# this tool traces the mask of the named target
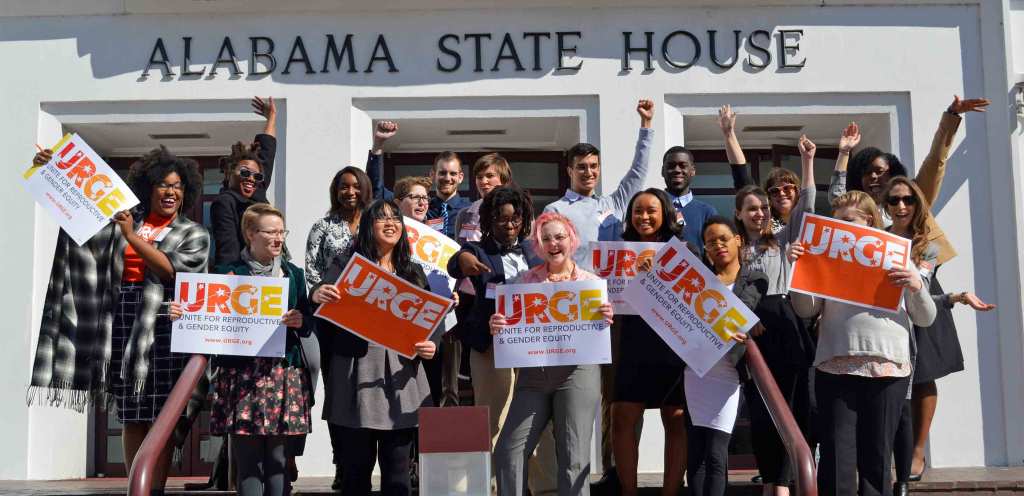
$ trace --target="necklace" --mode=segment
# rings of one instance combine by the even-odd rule
[[[551,282],[561,282],[570,280],[575,269],[575,264],[574,261],[569,271],[565,273],[553,274],[555,273],[548,273],[547,280]]]

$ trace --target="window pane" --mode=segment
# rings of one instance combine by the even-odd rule
[[[696,175],[693,179],[691,186],[696,189],[705,188],[724,188],[733,189],[733,182],[729,162],[705,162],[703,161],[696,164]]]
[[[512,165],[514,173],[514,181],[523,188],[558,189],[559,183],[559,171],[557,163],[545,162],[514,162]]]
[[[216,168],[207,168],[202,171],[203,177],[203,194],[208,195],[212,194],[214,195],[219,193],[224,177],[224,173],[220,170]]]
[[[121,435],[108,435],[106,441],[106,463],[111,464],[124,464],[124,453]]]

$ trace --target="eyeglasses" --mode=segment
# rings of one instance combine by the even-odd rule
[[[290,231],[288,230],[258,230],[258,232],[267,236],[271,238],[283,238],[287,237]]]
[[[494,222],[499,225],[506,225],[514,227],[518,227],[523,223],[523,219],[521,216],[507,217],[500,217],[494,216]]]
[[[400,200],[410,200],[416,203],[429,203],[429,196],[423,195],[406,195]]]
[[[251,178],[258,183],[262,183],[264,179],[264,175],[258,172],[254,172],[247,169],[241,169],[237,172],[242,179],[247,179]]]
[[[729,242],[736,238],[732,237],[719,237],[719,238],[708,240],[706,240],[704,246],[707,248],[711,248],[719,246],[727,246]]]
[[[782,186],[775,186],[768,189],[767,191],[770,196],[780,196],[783,194],[792,195],[796,189],[795,185],[787,184]]]
[[[164,183],[162,182],[158,184],[157,183],[156,188],[161,191],[173,190],[180,191],[184,191],[184,185],[180,182],[172,184]]]
[[[916,197],[911,195],[905,196],[889,196],[886,200],[887,204],[891,206],[898,206],[900,202],[907,206],[912,206],[917,205],[918,201]]]
[[[393,216],[377,218],[373,219],[375,223],[383,225],[389,224],[393,224],[402,225],[402,217]]]

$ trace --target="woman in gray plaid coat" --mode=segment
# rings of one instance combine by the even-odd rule
[[[44,308],[28,400],[83,411],[91,401],[113,399],[119,420],[124,424],[124,446],[126,470],[130,469],[132,460],[189,357],[170,353],[170,324],[165,303],[173,299],[176,272],[206,272],[210,241],[207,229],[185,217],[201,194],[202,180],[195,161],[178,158],[161,146],[131,165],[127,182],[141,203],[134,210],[116,213],[111,223],[80,247],[62,230],[59,235]],[[171,456],[169,446],[159,465],[154,488],[163,488]],[[53,156],[47,150],[36,155],[34,163],[42,166]]]

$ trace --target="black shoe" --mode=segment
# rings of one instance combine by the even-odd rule
[[[908,477],[908,481],[913,482],[917,482],[921,481],[924,474],[927,470],[927,460],[924,460],[924,464],[922,467],[922,471],[918,474],[910,474]]]
[[[757,484],[763,484],[763,477],[759,474],[757,475],[756,475],[751,478],[751,482]]]
[[[909,496],[909,488],[908,483],[902,482],[896,482],[893,486],[893,496]]]
[[[342,487],[342,481],[343,475],[342,466],[339,464],[336,465],[335,477],[332,483],[331,488],[332,491],[340,491]]]
[[[621,484],[614,466],[613,466],[606,469],[600,479],[596,482],[591,484],[592,490],[597,494],[619,494],[621,488]]]

